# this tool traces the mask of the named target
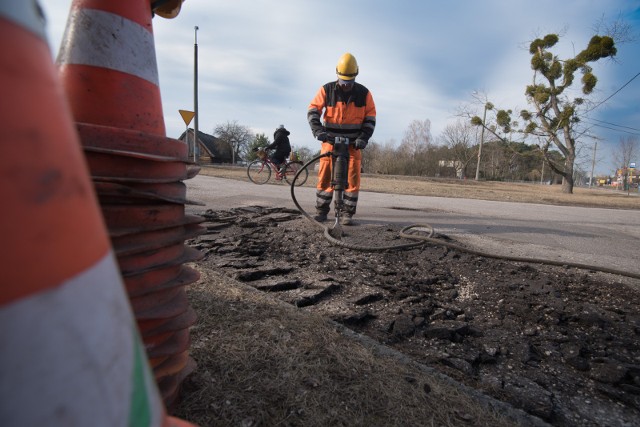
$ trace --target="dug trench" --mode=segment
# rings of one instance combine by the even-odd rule
[[[203,265],[305,311],[318,313],[440,372],[460,383],[555,425],[636,425],[640,417],[640,294],[615,276],[571,268],[529,263],[518,263],[477,256],[429,243],[412,249],[367,252],[334,246],[323,237],[320,230],[294,210],[253,206],[223,211],[204,211],[206,233],[188,243],[204,253]],[[369,246],[407,243],[398,234],[400,226],[362,222],[345,228],[344,240]]]

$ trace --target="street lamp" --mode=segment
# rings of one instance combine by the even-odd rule
[[[194,163],[196,160],[196,151],[198,131],[199,127],[198,126],[199,115],[198,110],[198,51],[197,36],[198,26],[194,26],[194,111],[195,115],[194,128],[194,150],[193,155]]]

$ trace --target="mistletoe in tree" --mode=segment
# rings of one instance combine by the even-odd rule
[[[586,97],[592,93],[597,83],[597,79],[590,64],[604,58],[613,58],[617,52],[613,37],[596,35],[591,38],[587,47],[573,58],[563,60],[554,55],[551,50],[559,41],[558,34],[549,34],[530,43],[529,51],[531,58],[531,66],[534,72],[533,83],[527,86],[525,92],[528,103],[533,106],[532,110],[521,110],[520,115],[524,122],[524,128],[518,130],[524,137],[533,136],[543,142],[540,148],[548,164],[555,172],[563,177],[563,193],[573,193],[573,175],[576,156],[576,141],[581,132],[578,126],[580,119],[579,113],[588,105]],[[514,132],[511,116],[512,110],[496,110],[496,126],[487,126],[485,121],[476,116],[471,119],[472,124],[480,125],[502,140],[505,139],[496,133],[498,129],[507,134]],[[582,96],[572,98],[568,90],[573,85],[577,74],[581,74]],[[561,160],[549,149],[556,147],[562,155]]]
[[[604,58],[615,56],[617,51],[613,38],[606,36],[593,36],[586,48],[573,58],[563,61],[549,51],[559,42],[559,37],[553,33],[534,41],[530,44],[531,64],[534,73],[534,83],[526,87],[525,93],[529,104],[533,106],[533,111],[523,110],[520,115],[526,124],[524,133],[542,137],[543,143],[542,150],[551,168],[563,177],[563,193],[573,193],[573,172],[576,155],[576,126],[580,121],[578,113],[585,100],[581,97],[570,98],[565,92],[571,87],[578,72],[582,74],[581,83],[582,94],[591,95],[597,83],[597,79],[590,64]],[[557,163],[547,152],[552,144],[563,154],[564,163]]]

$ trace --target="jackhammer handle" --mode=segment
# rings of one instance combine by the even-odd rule
[[[328,136],[327,139],[327,140],[321,142],[327,142],[333,145],[335,144],[336,140],[336,139],[341,138],[345,139],[348,141],[348,145],[353,146],[355,145],[355,139],[352,139],[345,137]]]

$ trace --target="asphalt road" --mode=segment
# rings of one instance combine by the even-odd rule
[[[574,207],[462,199],[361,192],[356,218],[361,225],[369,223],[393,223],[401,225],[429,223],[439,234],[444,234],[476,249],[498,255],[539,258],[571,263],[578,263],[631,272],[640,275],[640,210],[626,210]],[[190,199],[202,202],[206,206],[187,206],[187,212],[200,213],[207,209],[221,210],[235,207],[255,205],[294,208],[289,185],[283,184],[256,185],[252,183],[206,176],[198,176],[186,182]],[[307,212],[314,214],[315,188],[296,188],[295,194],[298,201]],[[623,278],[624,282],[639,285],[640,280]]]

